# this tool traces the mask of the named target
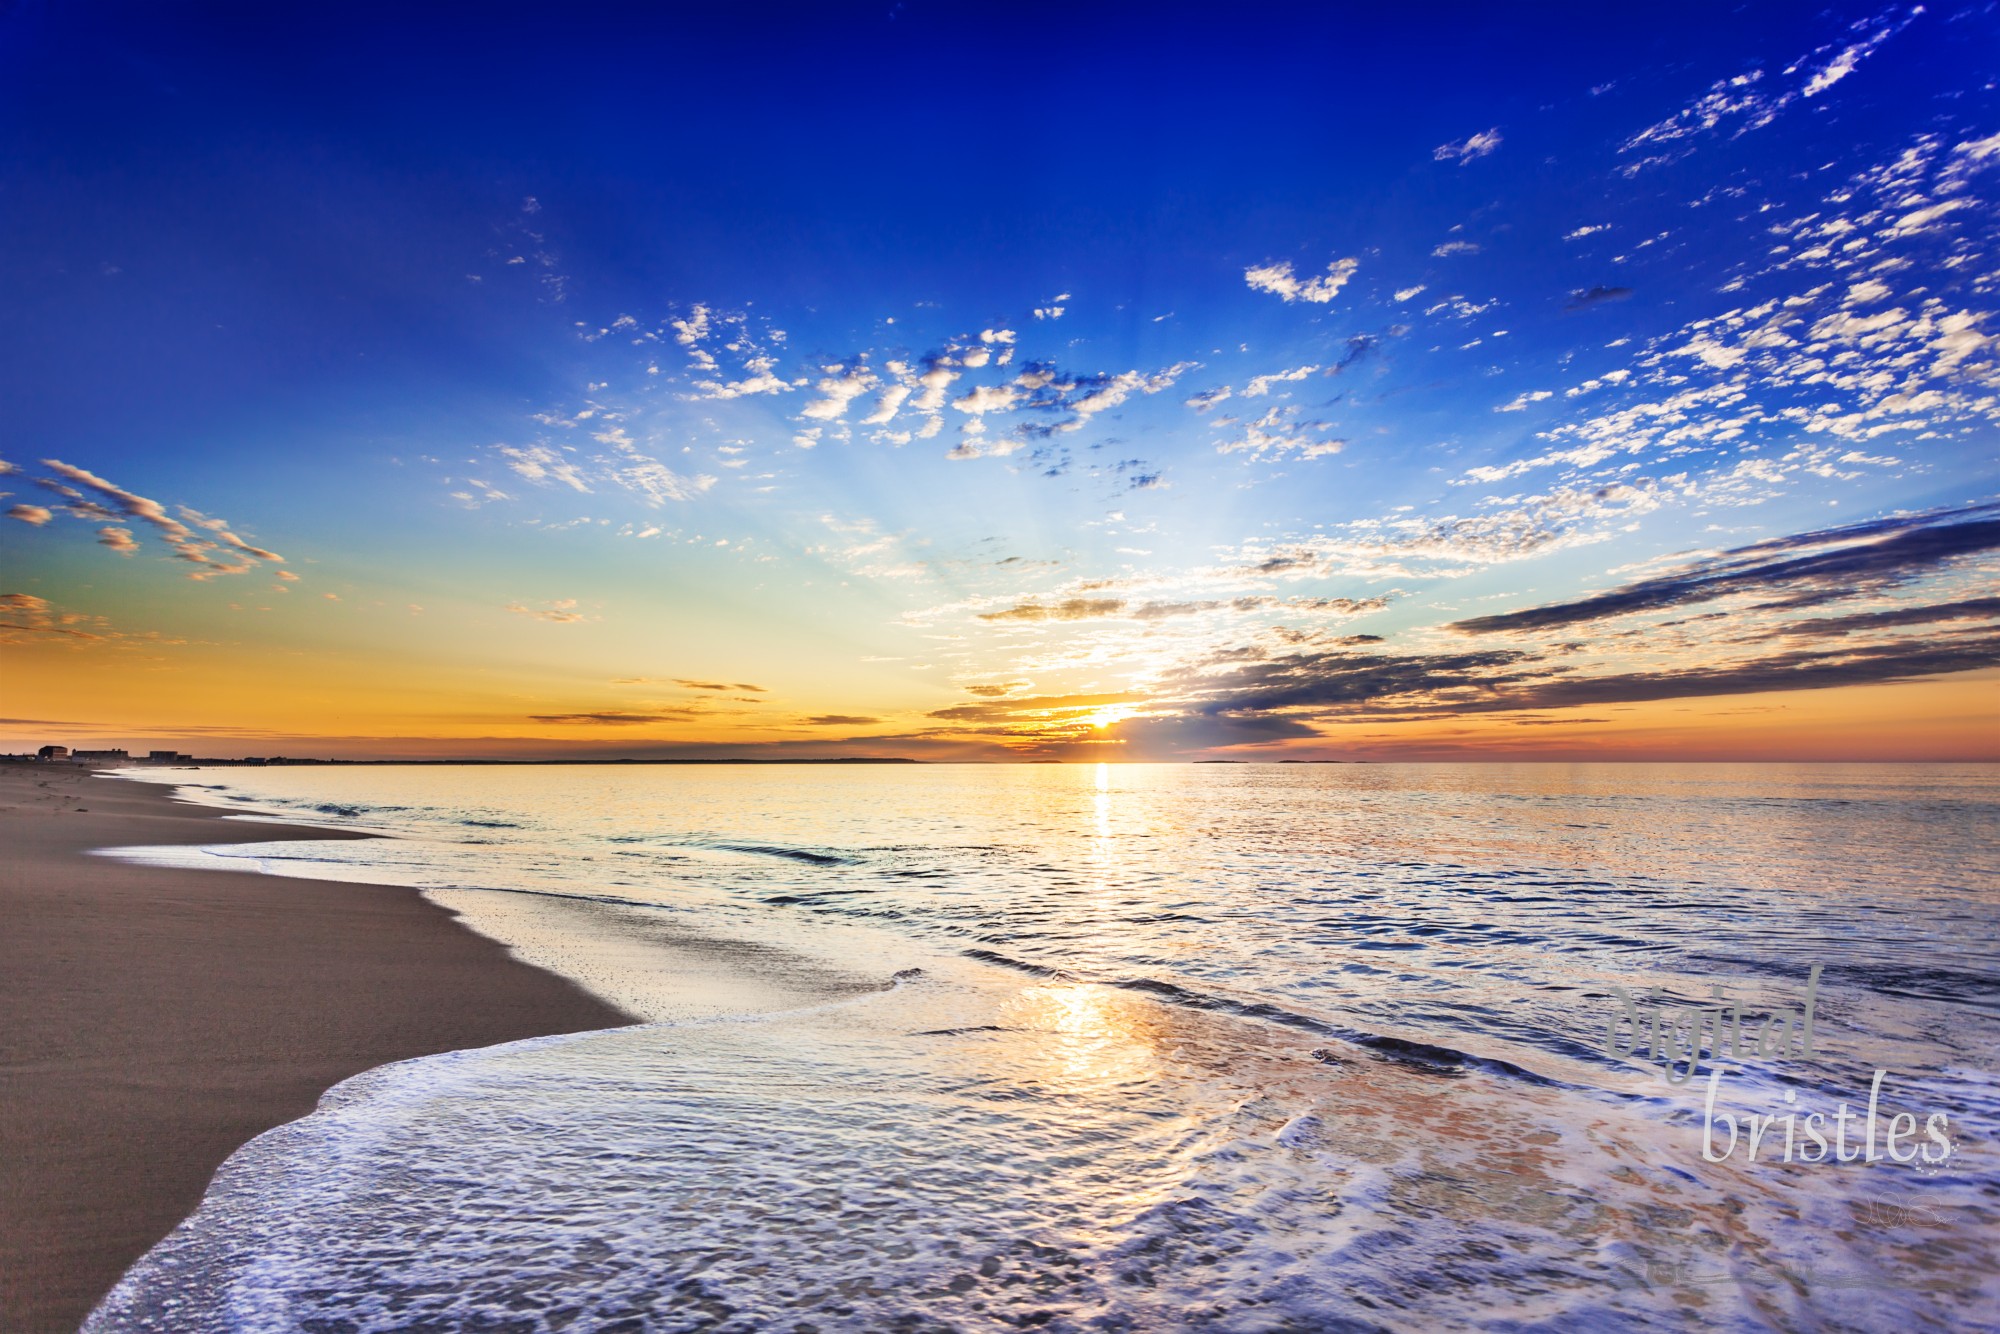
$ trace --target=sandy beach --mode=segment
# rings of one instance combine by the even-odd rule
[[[194,1208],[215,1168],[245,1140],[310,1111],[326,1087],[384,1062],[536,1036],[617,1026],[631,1020],[566,981],[522,963],[410,889],[132,866],[85,854],[105,846],[347,837],[339,832],[224,820],[217,811],[173,801],[166,788],[108,778],[65,766],[0,765],[0,915],[0,1013],[0,1199],[0,1331],[72,1331],[123,1270]]]

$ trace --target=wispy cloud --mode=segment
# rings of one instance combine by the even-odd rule
[[[1446,143],[1438,146],[1433,152],[1433,159],[1439,161],[1454,161],[1461,165],[1492,154],[1503,143],[1500,130],[1496,127],[1472,135],[1462,141]]]
[[[50,458],[41,462],[65,482],[39,477],[37,483],[69,501],[63,508],[76,517],[98,521],[128,518],[150,526],[178,558],[198,566],[188,577],[199,580],[247,572],[259,562],[283,563],[282,555],[246,541],[223,521],[182,505],[176,518],[161,503],[119,486],[90,471]],[[130,554],[138,545],[129,529],[109,525],[99,528],[100,543],[121,554]],[[38,526],[47,520],[14,515]],[[48,514],[42,507],[16,506],[20,509]]]
[[[1627,175],[1687,157],[1702,138],[1725,132],[1737,137],[1765,127],[1796,102],[1817,97],[1854,72],[1860,62],[1925,11],[1921,5],[1889,9],[1849,25],[1849,37],[1820,46],[1774,75],[1759,67],[1718,80],[1703,95],[1674,114],[1631,135],[1618,149],[1622,155],[1641,154],[1622,169]]]
[[[571,598],[549,602],[540,607],[533,607],[520,603],[506,604],[505,611],[554,623],[579,623],[589,618],[577,611],[577,599]]]
[[[1541,630],[1672,608],[1742,594],[1782,598],[1782,606],[1797,608],[1855,596],[1907,582],[1966,556],[2000,548],[2000,503],[1952,508],[1810,532],[1751,544],[1664,574],[1573,601],[1457,621],[1450,628],[1470,634]]]

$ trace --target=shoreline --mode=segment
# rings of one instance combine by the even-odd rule
[[[310,1113],[325,1089],[367,1069],[409,1058],[542,1036],[625,1026],[635,1020],[563,978],[524,962],[412,888],[134,865],[87,854],[102,847],[367,837],[321,827],[227,820],[219,809],[175,800],[167,786],[96,777],[88,769],[49,765],[0,765],[0,835],[9,851],[0,872],[0,1014],[0,1332],[74,1329],[131,1264],[195,1209],[216,1166],[256,1134]]]

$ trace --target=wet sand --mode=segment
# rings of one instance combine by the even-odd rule
[[[125,1269],[194,1208],[216,1166],[257,1133],[308,1113],[329,1085],[385,1062],[542,1035],[614,1027],[633,1020],[566,981],[521,962],[411,889],[126,865],[85,853],[106,846],[348,837],[340,832],[226,820],[215,810],[172,801],[168,788],[108,778],[66,766],[0,764],[0,1267],[0,1332],[72,1331]]]

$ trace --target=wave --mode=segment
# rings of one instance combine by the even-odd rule
[[[848,856],[813,850],[773,845],[716,842],[703,845],[720,850],[782,858],[806,864],[822,866],[855,865],[860,863],[860,859]]]

